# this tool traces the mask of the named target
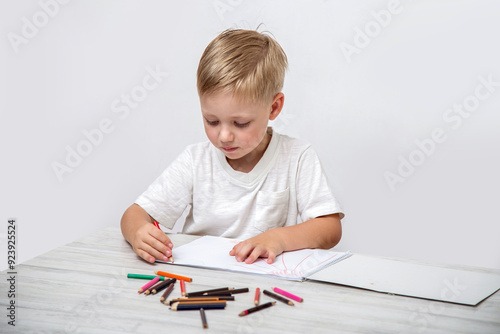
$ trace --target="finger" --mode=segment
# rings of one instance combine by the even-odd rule
[[[149,240],[148,244],[153,248],[159,252],[164,256],[168,256],[167,257],[172,255],[172,249],[153,237],[154,238],[149,239]]]
[[[236,246],[234,255],[237,261],[239,262],[243,262],[253,250],[254,249],[254,245],[252,244],[247,244],[243,242]]]
[[[237,252],[240,247],[241,243],[241,242],[239,243],[234,246],[233,247],[230,251],[229,254],[230,256],[234,256]]]
[[[256,246],[251,253],[247,258],[245,261],[245,263],[250,264],[252,263],[260,257],[260,256],[265,254],[266,252],[266,251],[263,247],[259,246]]]
[[[153,236],[162,243],[171,249],[173,248],[173,244],[167,234],[161,230],[155,227],[151,229],[150,230],[150,234]]]
[[[149,258],[144,258],[149,262],[154,262],[155,259],[166,261],[168,260],[168,256],[166,251],[160,250],[156,248],[152,245],[147,242],[143,242],[139,247],[139,249],[145,252],[149,255]],[[160,245],[164,248],[166,246],[154,239],[148,241],[156,244],[156,246]],[[153,257],[153,261],[150,260],[150,257]]]
[[[151,229],[151,227],[148,231],[149,235],[149,238],[145,241],[151,246],[163,254],[163,255],[170,256],[172,255],[172,249],[173,245],[170,240],[166,235],[164,232],[155,228]]]
[[[236,256],[236,254],[237,254],[240,247],[240,244],[242,243],[239,243],[237,244],[230,250],[229,255],[232,256]]]
[[[273,264],[277,255],[274,251],[269,251],[267,261],[268,264]]]
[[[137,249],[136,252],[137,255],[143,259],[148,262],[153,263],[155,262],[155,258],[152,255],[141,249]]]

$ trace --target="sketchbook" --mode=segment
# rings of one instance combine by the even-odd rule
[[[329,250],[315,249],[307,249],[285,252],[277,256],[273,264],[268,264],[264,259],[260,258],[250,265],[243,262],[237,262],[234,256],[229,255],[230,250],[241,240],[220,237],[204,236],[179,247],[173,249],[173,255],[175,263],[159,261],[157,262],[166,263],[172,265],[181,265],[212,269],[242,272],[286,279],[291,280],[301,281],[324,268],[344,259],[350,256],[351,252],[337,252]]]
[[[307,279],[356,287],[375,291],[448,302],[469,305],[475,305],[497,291],[500,287],[500,274],[497,274],[479,270],[466,270],[429,264],[409,262],[404,260],[380,258],[357,254],[339,264],[325,269],[312,275]]]

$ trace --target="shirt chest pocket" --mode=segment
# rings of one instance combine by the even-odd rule
[[[256,202],[256,211],[254,227],[260,231],[263,232],[273,228],[282,226],[285,224],[288,213],[289,191],[289,187],[285,190],[277,192],[260,191],[257,195]]]

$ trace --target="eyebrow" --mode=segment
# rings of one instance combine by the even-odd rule
[[[229,119],[234,120],[248,120],[252,118],[252,116],[248,115],[239,115],[232,117]],[[218,119],[219,118],[215,115],[210,113],[206,113],[202,111],[202,113],[203,117],[208,118],[206,117],[211,118],[211,117],[216,118]]]

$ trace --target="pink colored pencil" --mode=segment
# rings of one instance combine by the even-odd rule
[[[291,299],[292,299],[298,302],[303,302],[303,298],[297,296],[285,291],[280,289],[274,286],[273,291]]]
[[[152,286],[157,282],[158,282],[160,278],[161,277],[157,276],[147,283],[141,288],[138,291],[138,293],[141,293],[148,289],[148,288]]]

